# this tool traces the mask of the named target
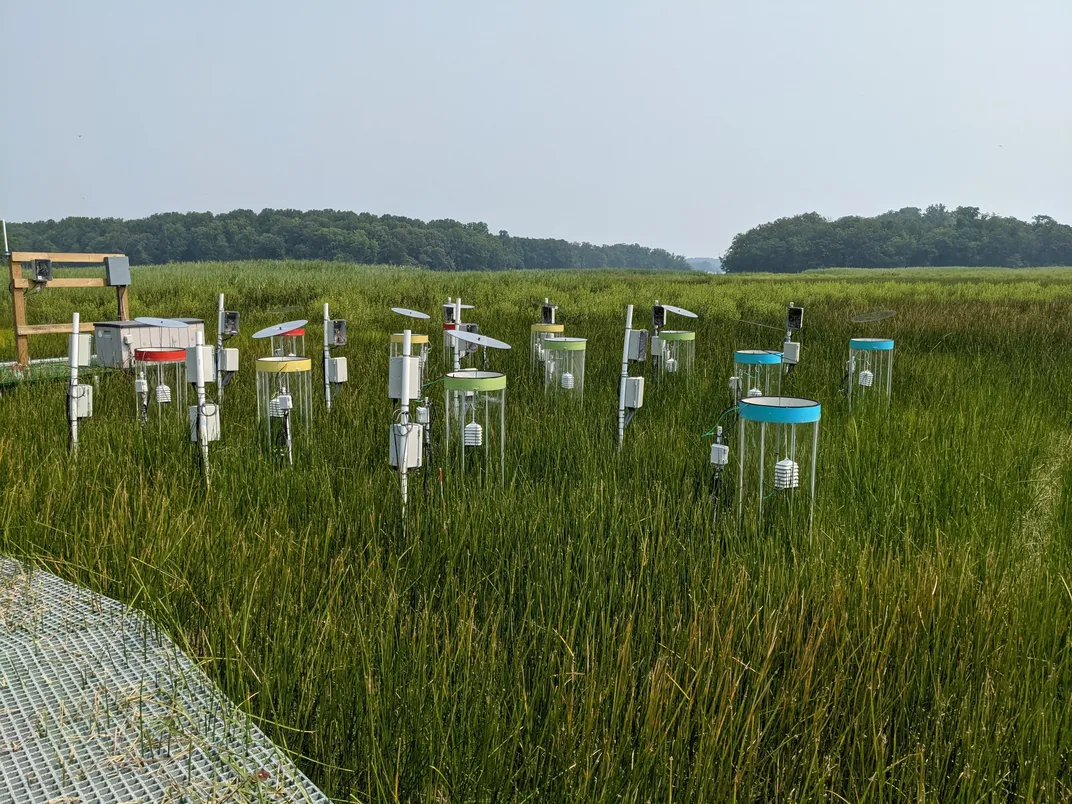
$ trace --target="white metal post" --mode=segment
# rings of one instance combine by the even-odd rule
[[[208,487],[209,484],[209,475],[207,426],[205,411],[206,399],[205,386],[204,345],[204,333],[198,330],[195,335],[194,363],[195,385],[195,391],[197,407],[197,440],[200,448],[204,478]]]
[[[396,435],[401,437],[396,443],[396,455],[398,460],[403,508],[403,516],[408,497],[407,464],[408,460],[408,441],[410,434],[409,412],[410,404],[409,392],[410,374],[411,330],[403,330],[401,385],[400,412],[399,422],[396,426]]]
[[[627,305],[625,334],[623,344],[622,365],[620,381],[618,415],[618,447],[621,448],[624,439],[625,419],[625,399],[629,368],[629,349],[630,337],[632,329],[633,305]]]
[[[454,355],[454,365],[453,369],[455,372],[460,370],[460,341],[457,337],[453,337]],[[462,303],[459,296],[455,301],[455,332],[460,331],[461,327]]]
[[[69,449],[72,454],[76,454],[78,449],[78,417],[77,402],[79,394],[78,377],[78,360],[80,325],[80,313],[74,312],[72,319],[72,332],[69,338],[69,358],[70,378],[67,402],[68,415],[70,430]]]
[[[7,232],[6,227],[6,220],[2,220],[2,224],[3,231],[4,251],[5,256],[10,253],[8,242]]]
[[[329,370],[331,342],[329,309],[329,303],[324,303],[323,310],[323,363],[324,385],[326,408],[330,413],[332,400],[331,384],[329,378]]]
[[[222,401],[223,393],[223,382],[222,355],[224,339],[225,299],[224,294],[220,293],[218,300],[217,335],[217,345],[215,358],[216,370],[216,381],[217,395],[220,401]]]

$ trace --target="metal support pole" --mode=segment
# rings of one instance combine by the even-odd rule
[[[456,337],[452,337],[454,350],[453,352],[454,360],[453,369],[455,372],[460,370],[460,340]],[[461,327],[462,304],[459,296],[454,302],[455,308],[455,332],[460,331]]]
[[[629,304],[626,310],[626,326],[623,344],[622,363],[620,381],[618,415],[618,429],[617,436],[619,451],[622,446],[624,438],[625,420],[625,401],[629,367],[629,345],[632,328],[633,310],[633,305]]]
[[[403,332],[402,357],[400,412],[399,421],[396,425],[396,455],[399,467],[403,512],[404,516],[408,495],[407,466],[408,460],[408,441],[410,434],[410,425],[409,418],[410,400],[409,395],[410,371],[411,331],[407,328]]]
[[[225,300],[224,294],[220,293],[218,299],[217,334],[217,343],[215,360],[216,368],[216,385],[218,398],[222,403],[223,391],[222,355],[224,339],[224,324],[225,314],[224,312]]]
[[[207,427],[205,411],[206,402],[204,352],[204,333],[198,330],[195,335],[194,363],[195,389],[197,409],[197,440],[201,455],[202,468],[206,486],[210,485],[209,474],[209,454]]]
[[[330,412],[332,403],[332,396],[331,383],[329,379],[329,369],[331,344],[329,304],[324,302],[323,311],[323,365],[324,387],[326,406],[327,411]]]
[[[72,319],[72,331],[69,337],[69,362],[70,376],[67,403],[69,425],[70,429],[69,442],[69,450],[74,456],[78,450],[78,413],[77,406],[80,393],[78,375],[78,358],[80,327],[80,313],[74,312]]]

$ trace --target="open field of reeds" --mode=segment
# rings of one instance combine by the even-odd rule
[[[611,272],[443,273],[322,263],[262,262],[135,268],[132,314],[201,317],[214,342],[216,293],[242,314],[242,369],[223,400],[223,440],[212,448],[212,488],[207,493],[183,427],[139,426],[130,376],[102,375],[76,461],[68,459],[63,382],[24,384],[0,396],[0,549],[137,607],[160,623],[327,794],[341,801],[1047,801],[1072,799],[1072,269],[844,271],[771,277]],[[432,334],[431,380],[443,374],[440,305],[458,294],[476,306],[466,317],[515,348],[490,359],[507,376],[506,486],[463,478],[434,451],[427,472],[411,473],[411,498],[403,522],[397,476],[388,468],[388,337],[405,323],[389,307],[414,307],[434,316],[413,329]],[[814,525],[743,532],[731,516],[712,517],[708,430],[731,401],[727,385],[734,349],[779,348],[783,335],[736,320],[780,326],[789,301],[805,306],[802,363],[783,381],[782,392],[823,402]],[[349,321],[349,380],[329,417],[318,394],[311,434],[298,434],[294,468],[266,456],[258,442],[252,360],[267,353],[249,334],[285,319],[309,318],[309,353],[319,355],[321,306]],[[646,326],[656,298],[698,312],[695,376],[651,386],[619,452],[614,445],[625,304],[636,304],[636,327]],[[529,328],[545,295],[561,306],[567,334],[589,338],[583,409],[558,405],[529,366]],[[892,407],[849,413],[839,388],[851,336],[897,339]],[[110,320],[115,314],[111,292],[45,290],[27,303],[33,321]],[[852,324],[849,316],[879,307],[898,314],[878,324]],[[0,311],[0,357],[11,360],[10,309]],[[34,339],[34,356],[63,354],[65,339]],[[442,385],[428,391],[442,408]]]

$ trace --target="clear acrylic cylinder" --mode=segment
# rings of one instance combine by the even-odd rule
[[[887,406],[892,396],[892,377],[894,350],[894,340],[877,338],[852,338],[850,342],[847,383],[847,392],[850,410],[856,405],[878,403]]]
[[[411,333],[411,356],[419,357],[419,384],[423,388],[425,384],[426,369],[430,351],[430,339],[426,334]],[[403,333],[393,333],[390,338],[390,358],[403,356]]]
[[[170,414],[180,421],[185,422],[188,416],[185,348],[147,347],[135,349],[134,358],[136,412],[143,422],[151,418],[161,419]]]
[[[312,395],[311,390],[311,362],[310,358],[273,356],[258,359],[255,364],[258,426],[262,442],[269,453],[279,456],[292,463],[294,438],[300,433],[307,433],[311,428]]]
[[[657,334],[661,342],[662,356],[660,368],[660,372],[665,375],[690,377],[693,370],[695,354],[695,331],[662,330]]]
[[[305,327],[301,326],[271,338],[272,355],[279,357],[305,357]]]
[[[583,400],[586,348],[586,338],[555,337],[545,339],[543,343],[545,390],[546,394],[563,394],[575,398],[579,401]]]
[[[738,524],[747,530],[755,530],[763,523],[775,527],[809,527],[813,519],[821,404],[815,400],[777,396],[742,397],[739,405],[738,460]]]
[[[779,396],[781,389],[782,366],[783,362],[781,353],[764,350],[739,350],[734,352],[734,368],[731,383],[735,405],[743,398],[766,396]]]
[[[545,358],[544,353],[544,344],[547,339],[563,337],[564,331],[564,324],[532,324],[530,332],[530,367],[534,369],[541,368]]]
[[[475,369],[464,369],[444,375],[446,421],[445,432],[446,454],[456,461],[463,474],[467,471],[489,478],[497,474],[501,483],[505,483],[505,404],[506,376],[500,373]]]

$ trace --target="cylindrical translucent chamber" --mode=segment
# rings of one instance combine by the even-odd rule
[[[255,364],[258,426],[262,442],[269,453],[279,455],[289,461],[293,461],[293,439],[300,432],[308,432],[311,428],[312,395],[311,390],[311,362],[310,358],[273,356],[258,359]]]
[[[821,405],[816,400],[777,396],[742,397],[739,406],[738,442],[738,524],[746,530],[754,530],[764,523],[779,527],[809,527],[813,518]]]
[[[272,337],[270,342],[273,356],[280,357],[305,357],[305,330],[303,326]]]
[[[739,350],[734,352],[734,367],[730,385],[735,404],[739,404],[741,399],[763,396],[779,396],[781,391],[782,365],[782,356],[780,352],[765,350]]]
[[[575,398],[579,401],[583,399],[583,394],[585,374],[586,338],[575,338],[558,337],[545,339],[543,345],[545,388],[547,394],[560,393]]]
[[[188,416],[186,370],[186,352],[184,348],[150,347],[135,349],[134,360],[136,409],[138,416],[144,420],[151,418],[161,419],[170,413],[178,420],[185,422]]]
[[[687,377],[691,376],[694,369],[696,336],[694,331],[661,330],[658,335],[661,346],[661,361],[659,369],[662,375],[678,376]]]
[[[530,368],[540,368],[545,360],[544,345],[546,340],[554,338],[561,338],[564,333],[564,324],[532,324],[530,330]]]
[[[893,360],[895,343],[893,339],[871,338],[854,338],[850,340],[849,357],[846,375],[846,389],[850,410],[864,406],[870,407],[874,404],[888,405],[892,395]]]
[[[444,376],[445,402],[445,450],[463,474],[468,471],[490,478],[494,474],[498,474],[501,483],[505,481],[505,408],[506,376],[500,373],[473,369],[463,369]]]

